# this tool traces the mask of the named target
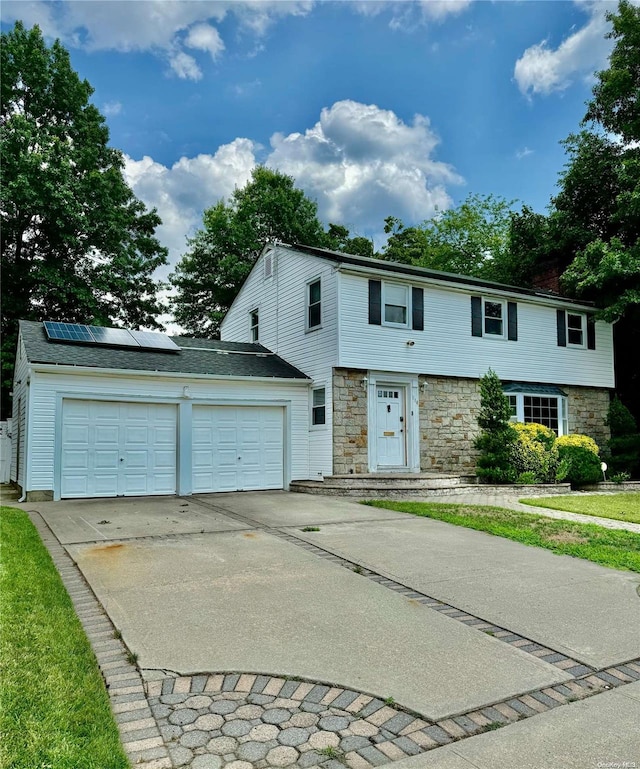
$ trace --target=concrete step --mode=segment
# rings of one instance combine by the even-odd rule
[[[520,497],[569,493],[571,489],[570,484],[496,485],[469,483],[459,483],[446,486],[440,485],[411,487],[370,485],[363,481],[350,484],[334,483],[328,480],[322,481],[309,480],[307,481],[292,481],[289,488],[292,492],[349,497],[364,499],[401,499],[425,497],[472,496],[492,497],[498,494]]]
[[[354,474],[325,476],[323,483],[332,484],[337,487],[388,488],[437,488],[455,486],[466,484],[475,484],[476,480],[475,476],[465,476],[450,474],[433,473],[391,474],[374,473],[376,474]]]

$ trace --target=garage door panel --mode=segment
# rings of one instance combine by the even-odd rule
[[[283,468],[284,446],[283,421],[283,409],[279,407],[194,406],[192,416],[194,440],[192,455],[193,472],[192,485],[195,492],[209,492],[282,488],[284,475]],[[205,462],[212,462],[206,473]],[[209,450],[205,455],[204,448],[208,443]]]
[[[93,457],[93,469],[97,471],[109,469],[110,470],[116,470],[118,466],[120,457],[118,450],[98,450],[94,449],[93,454],[85,452],[88,467],[90,457]]]
[[[63,415],[61,473],[61,497],[120,496],[150,494],[169,494],[176,492],[176,460],[177,408],[169,404],[134,404],[122,402],[92,401],[79,401],[68,399],[63,402]]]

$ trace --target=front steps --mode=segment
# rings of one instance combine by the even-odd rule
[[[471,495],[491,497],[497,494],[509,494],[515,496],[537,496],[570,492],[570,484],[496,485],[478,484],[475,475],[448,475],[437,473],[391,474],[373,473],[327,476],[322,480],[306,480],[292,481],[289,488],[292,492],[349,497],[364,499],[401,499],[421,497],[443,497],[455,495]]]

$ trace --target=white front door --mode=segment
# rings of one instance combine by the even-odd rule
[[[284,410],[280,407],[270,407],[194,406],[192,418],[192,488],[194,493],[270,489],[282,489],[284,484]]]
[[[61,498],[69,498],[172,494],[176,492],[176,436],[177,410],[175,405],[96,401],[68,399],[63,404],[61,454]]]
[[[406,466],[406,429],[405,406],[405,387],[378,384],[376,388],[376,452],[377,460],[376,464],[378,469],[391,468],[402,468]]]

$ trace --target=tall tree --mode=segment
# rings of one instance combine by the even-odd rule
[[[235,190],[228,202],[220,201],[203,213],[203,226],[189,242],[190,249],[179,262],[171,278],[176,294],[172,303],[175,320],[190,334],[207,337],[216,337],[221,321],[247,276],[266,241],[272,240],[316,246],[332,246],[317,216],[317,204],[305,196],[303,191],[295,187],[293,178],[264,167],[255,167],[250,180],[244,188]]]
[[[385,221],[385,230],[390,236],[383,251],[383,258],[449,272],[499,280],[507,270],[509,250],[509,229],[512,203],[492,195],[479,195],[471,194],[458,206],[439,213],[419,226],[406,228],[398,218],[388,217]]]
[[[562,280],[564,290],[578,297],[594,301],[605,319],[617,322],[614,331],[618,391],[636,415],[640,415],[640,367],[637,356],[629,353],[640,348],[640,6],[621,0],[616,13],[606,15],[612,26],[609,36],[616,41],[607,68],[599,73],[583,124],[589,128],[569,137],[566,143],[569,159],[560,180],[560,192],[552,203],[551,222],[556,234],[555,239],[568,265]]]
[[[38,27],[28,30],[18,21],[12,30],[2,34],[0,52],[2,72],[0,118],[0,158],[3,171],[0,204],[2,227],[2,411],[7,415],[18,319],[122,323],[134,327],[160,327],[155,318],[160,311],[153,274],[157,267],[166,263],[166,251],[153,235],[160,219],[135,197],[123,178],[123,158],[119,151],[108,146],[109,134],[103,117],[89,101],[94,89],[72,69],[68,53],[58,40],[48,48]]]

